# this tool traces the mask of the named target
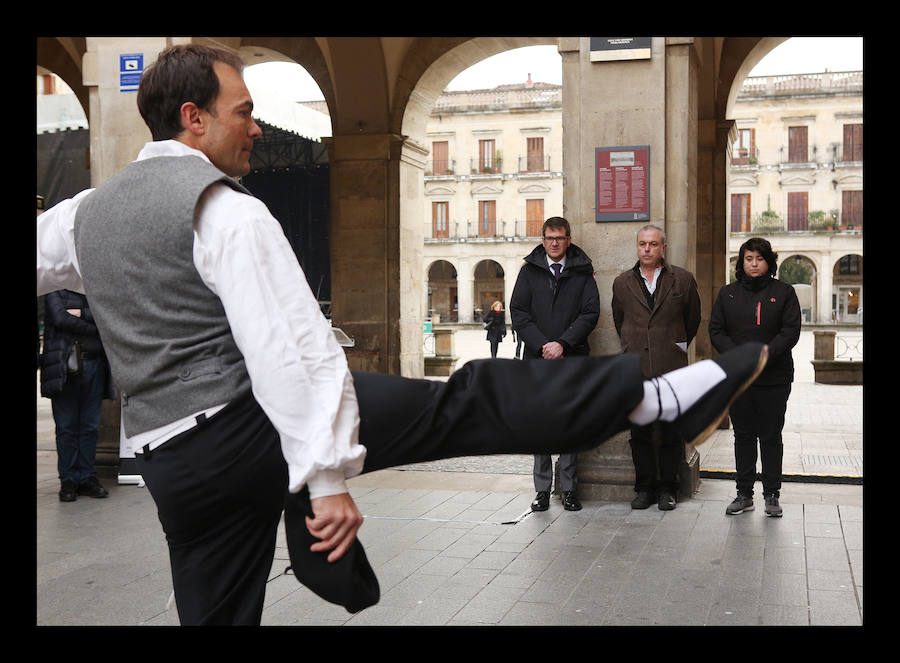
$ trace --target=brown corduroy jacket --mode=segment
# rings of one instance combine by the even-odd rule
[[[614,323],[621,342],[623,351],[639,355],[643,376],[650,378],[685,366],[689,363],[686,349],[695,336],[701,320],[701,305],[697,283],[691,272],[663,261],[663,265],[654,294],[654,304],[652,310],[645,294],[639,272],[639,263],[616,278],[613,284],[612,308]],[[677,343],[683,344],[683,351]]]

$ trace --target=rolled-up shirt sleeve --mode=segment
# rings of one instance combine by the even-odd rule
[[[234,191],[223,184],[215,184],[201,199],[195,221],[194,263],[207,286],[221,299],[236,343],[244,357],[255,398],[280,434],[282,451],[289,467],[289,488],[293,493],[308,484],[312,498],[347,492],[345,479],[361,472],[366,450],[359,442],[359,413],[354,386],[343,349],[338,343],[281,228],[260,200]]]
[[[38,296],[63,289],[84,294],[84,288],[80,274],[74,243],[74,224],[75,216],[79,203],[94,190],[89,189],[81,192],[72,198],[62,201],[37,217],[36,230],[37,265],[36,270]]]

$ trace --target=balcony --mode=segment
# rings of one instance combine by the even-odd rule
[[[498,158],[491,160],[476,158],[472,158],[470,161],[470,172],[472,176],[487,175],[502,175],[502,159]]]
[[[523,219],[497,220],[488,223],[486,227],[478,220],[453,220],[440,224],[429,222],[425,223],[424,242],[430,243],[528,241],[532,242],[539,241],[543,221],[528,221]]]
[[[432,160],[426,161],[424,175],[427,177],[433,177],[454,176],[456,173],[456,163],[455,159],[443,159],[439,160]]]
[[[863,229],[862,220],[856,221],[841,218],[840,212],[833,210],[831,216],[823,216],[821,212],[809,214],[804,223],[794,223],[799,227],[788,228],[788,224],[779,214],[772,212],[765,212],[753,215],[751,219],[750,230],[733,231],[729,234],[742,236],[788,234],[801,233],[808,234],[823,233],[849,235],[861,235]]]
[[[732,152],[732,157],[730,163],[731,166],[741,166],[743,167],[750,166],[758,168],[759,160],[759,152],[758,148],[752,151],[746,148],[739,148],[735,147]]]
[[[550,155],[541,155],[533,156],[522,156],[518,157],[518,172],[520,175],[535,174],[548,174],[550,171]]]

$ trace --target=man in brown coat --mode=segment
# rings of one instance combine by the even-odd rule
[[[666,240],[664,231],[656,225],[646,225],[639,230],[637,236],[638,261],[635,266],[619,275],[613,283],[612,311],[615,326],[625,352],[640,356],[641,372],[646,380],[688,365],[687,347],[696,335],[700,322],[700,300],[696,280],[689,271],[667,263],[665,259]],[[636,497],[631,504],[633,509],[646,509],[656,500],[660,510],[675,509],[680,464],[684,458],[684,445],[674,428],[662,421],[647,426],[633,426],[631,430],[631,445],[636,477],[635,486]]]

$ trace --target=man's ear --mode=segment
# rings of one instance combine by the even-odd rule
[[[185,102],[180,109],[180,114],[183,130],[195,136],[201,136],[205,133],[206,127],[205,120],[198,106],[193,102]]]

